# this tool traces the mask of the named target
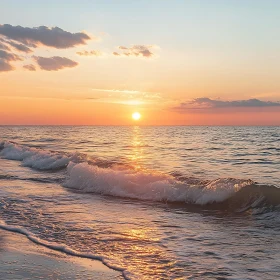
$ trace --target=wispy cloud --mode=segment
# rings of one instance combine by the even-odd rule
[[[178,106],[172,108],[172,109],[182,113],[193,109],[198,109],[203,110],[210,109],[231,108],[254,108],[275,107],[280,107],[280,102],[264,101],[257,99],[240,100],[226,101],[221,100],[217,99],[203,98],[197,98],[190,101],[180,103]]]
[[[96,100],[96,98],[86,97],[67,96],[37,96],[29,96],[11,95],[0,95],[0,98],[11,99],[28,99],[35,100],[33,99],[53,100],[57,100],[74,101],[87,101],[92,100],[92,101]]]
[[[39,67],[38,69],[49,71],[55,71],[63,69],[76,67],[78,63],[69,58],[53,55],[50,57],[43,57],[36,53],[37,49],[43,48],[49,48],[57,50],[73,48],[79,46],[87,45],[90,40],[97,40],[97,38],[84,32],[79,32],[73,33],[58,27],[49,27],[45,26],[33,27],[24,27],[19,25],[15,26],[8,24],[0,24],[0,72],[12,71],[16,69],[13,65],[13,62],[21,60],[27,60],[23,68],[30,71],[36,71],[35,66],[30,64],[30,60],[34,58]],[[151,58],[155,56],[155,51],[158,47],[155,45],[132,45],[130,46],[119,46],[117,51],[113,51],[113,56],[128,57]],[[97,50],[82,50],[75,53],[80,56],[91,57],[97,57],[107,54]],[[145,94],[140,92],[122,91],[122,93],[137,94]],[[27,55],[34,52],[34,56]],[[115,91],[110,92],[117,92],[121,93],[121,91]]]
[[[30,49],[30,48],[23,44],[14,42],[12,41],[6,41],[6,43],[13,47],[15,49],[20,52],[29,53],[33,52],[34,51]]]
[[[19,55],[7,52],[8,51],[0,50],[0,59],[2,59],[8,61],[15,61],[22,60],[22,59]]]
[[[65,57],[53,56],[55,57],[46,57],[34,56],[35,61],[36,61],[42,70],[51,71],[56,71],[65,68],[72,68],[78,65],[78,63],[72,60]]]
[[[36,67],[32,64],[27,64],[29,65],[24,65],[23,68],[29,71],[36,71]]]
[[[85,45],[90,38],[91,40],[90,36],[83,32],[73,33],[64,30],[58,27],[53,27],[41,26],[32,28],[19,26],[13,26],[9,24],[0,25],[0,34],[4,36],[8,39],[11,39],[31,47],[35,48],[41,45],[52,47],[59,49],[64,49],[73,47],[79,45]]]
[[[163,100],[162,99],[161,93],[135,90],[127,89],[108,89],[92,88],[91,90],[96,92],[99,94],[94,96],[98,98],[98,101],[100,101],[108,103],[115,103],[129,105],[153,104],[154,104],[158,102]]]
[[[102,56],[102,52],[97,50],[93,50],[89,51],[80,51],[75,53],[78,54],[80,56],[97,56],[95,57],[100,56]]]
[[[92,91],[109,93],[108,97],[109,96],[113,96],[114,95],[120,97],[129,97],[129,96],[134,98],[136,97],[140,98],[153,99],[160,99],[161,97],[161,93],[155,92],[144,91],[125,89],[104,89],[92,88]]]
[[[150,58],[154,56],[154,49],[157,47],[154,45],[134,45],[130,47],[122,46],[118,46],[119,52],[113,52],[113,55],[116,56],[122,56],[131,57],[129,56],[136,57],[141,57]]]
[[[143,92],[135,90],[128,90],[112,89],[104,89],[92,88],[93,91],[110,92],[108,93],[122,93],[133,94],[146,93],[144,92]]]
[[[105,103],[118,104],[130,106],[160,106],[167,102],[166,98],[161,97],[160,93],[152,93],[142,92],[134,90],[124,90],[124,93],[120,94],[120,90],[113,90],[114,95],[106,90],[103,94],[96,95],[92,96],[92,95],[81,96],[80,93],[75,95],[71,94],[66,94],[51,96],[39,96],[41,95],[33,96],[27,96],[29,95],[24,96],[18,95],[19,96],[14,95],[12,96],[3,94],[2,96],[0,93],[0,98],[11,99],[51,99],[55,100],[76,101],[92,102]],[[33,65],[25,65],[29,67]],[[130,93],[133,92],[133,94]]]
[[[58,27],[52,27],[42,26],[30,28],[31,27],[14,26],[7,24],[0,24],[0,72],[10,71],[15,70],[11,63],[12,62],[20,60],[33,58],[35,60],[42,70],[53,71],[62,70],[60,69],[76,67],[78,63],[66,57],[55,56],[49,57],[36,56],[31,57],[25,56],[19,56],[18,53],[24,53],[26,54],[34,52],[38,47],[47,47],[57,49],[66,49],[82,45],[86,45],[89,40],[95,39],[96,38],[83,32],[72,33],[64,30]],[[22,67],[25,69],[31,71],[36,71],[35,66],[29,64]],[[90,54],[93,55],[92,51]]]
[[[4,40],[0,38],[0,49],[3,50],[10,51],[10,49],[6,43],[5,45],[5,40]]]
[[[0,72],[3,72],[10,71],[14,70],[14,67],[9,63],[12,62],[17,61],[21,61],[22,59],[19,55],[11,53],[8,52],[4,50],[0,50]]]
[[[14,70],[14,67],[8,62],[4,60],[0,59],[0,72],[6,72]]]

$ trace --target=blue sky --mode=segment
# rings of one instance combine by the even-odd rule
[[[105,32],[125,43],[131,41],[155,41],[168,47],[175,47],[182,49],[190,44],[196,48],[203,44],[203,47],[222,47],[231,44],[249,49],[256,47],[255,43],[270,47],[275,44],[279,45],[279,40],[275,36],[280,24],[279,12],[280,6],[280,1],[262,0],[187,0],[107,0],[79,0],[41,1],[1,0],[0,21],[14,25],[30,26],[30,27],[42,25],[52,26],[57,25],[64,29],[74,31],[87,30],[93,33]]]

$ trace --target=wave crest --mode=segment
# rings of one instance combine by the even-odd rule
[[[68,164],[70,162],[70,158],[62,154],[54,153],[56,152],[44,151],[39,149],[26,147],[27,146],[20,145],[10,142],[3,142],[0,146],[2,151],[0,152],[0,156],[7,159],[14,160],[22,161],[23,166],[31,167],[32,168],[42,170],[51,170],[65,168]]]
[[[280,188],[269,186],[260,186],[251,180],[232,178],[221,178],[210,181],[204,181],[191,177],[186,177],[176,173],[168,175],[152,171],[142,170],[136,170],[124,164],[118,164],[114,162],[101,161],[98,159],[89,158],[86,154],[73,154],[49,151],[45,151],[37,148],[32,148],[7,141],[5,141],[0,144],[0,157],[8,159],[22,161],[22,165],[32,168],[42,170],[54,170],[66,168],[68,174],[64,186],[84,192],[94,193],[134,199],[164,202],[180,203],[227,209],[233,209],[239,211],[245,211],[251,208],[259,208],[264,207],[270,211],[280,206]],[[4,173],[0,179],[8,179]],[[13,176],[9,179],[15,179]]]
[[[216,202],[221,202],[227,199],[242,188],[255,183],[250,180],[246,180],[230,178],[221,178],[204,184],[191,184],[186,181],[182,182],[177,180],[173,177],[168,175],[141,171],[127,170],[116,170],[112,168],[100,168],[96,166],[92,166],[87,163],[77,163],[70,162],[68,166],[68,171],[69,177],[64,186],[82,191],[128,198],[157,201],[172,202],[183,202],[203,205]]]

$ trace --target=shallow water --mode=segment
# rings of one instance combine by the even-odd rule
[[[279,216],[280,194],[280,128],[276,127],[15,127],[0,127],[0,216],[7,230],[23,230],[44,244],[66,245],[60,250],[73,250],[81,255],[100,259],[109,266],[123,270],[123,275],[128,279],[278,279],[280,272],[280,221]]]
[[[56,252],[30,242],[24,236],[0,229],[0,279],[11,280],[24,280],[57,279],[61,280],[78,279],[83,279],[88,280],[92,279],[113,280],[119,280],[123,279],[121,273],[108,268],[100,263],[101,262],[89,259],[73,257],[60,252]]]

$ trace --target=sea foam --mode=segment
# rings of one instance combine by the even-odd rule
[[[58,251],[66,254],[69,255],[77,257],[90,259],[94,260],[98,260],[100,261],[108,267],[115,270],[122,272],[123,275],[125,279],[129,279],[126,277],[126,273],[124,269],[115,265],[111,265],[109,260],[108,260],[101,256],[95,255],[90,252],[78,252],[63,244],[58,244],[53,242],[49,242],[45,240],[43,240],[37,237],[31,232],[26,229],[19,226],[15,226],[7,225],[4,221],[0,220],[0,229],[12,232],[21,234],[27,237],[29,240],[38,245],[40,245],[55,251]]]
[[[70,160],[67,156],[57,153],[48,151],[44,151],[39,149],[27,147],[25,146],[10,142],[3,142],[0,146],[2,146],[2,151],[0,152],[0,156],[7,159],[14,160],[22,161],[23,166],[31,167],[32,168],[42,170],[51,170],[65,168],[68,164]]]
[[[70,162],[68,166],[68,171],[69,177],[64,186],[85,192],[89,192],[107,195],[145,200],[172,202],[183,202],[203,205],[210,203],[223,201],[227,199],[242,188],[249,185],[253,184],[253,181],[247,180],[228,178],[222,178],[209,182],[204,185],[188,184],[187,180],[183,182],[177,180],[172,176],[144,171],[126,170],[115,170],[112,168],[102,168],[84,163],[77,163]]]
[[[185,178],[184,180],[180,180],[173,176],[153,171],[141,170],[136,170],[129,168],[119,168],[112,166],[106,168],[102,168],[94,165],[94,161],[89,164],[86,155],[60,153],[52,151],[45,151],[37,148],[33,148],[6,141],[0,144],[0,156],[3,158],[22,161],[22,165],[32,168],[42,170],[54,170],[63,168],[67,168],[68,175],[63,185],[69,188],[76,189],[83,192],[95,193],[120,197],[163,202],[178,202],[202,205],[222,202],[228,199],[244,187],[255,184],[252,180],[229,178],[221,178],[211,181],[202,181]]]

